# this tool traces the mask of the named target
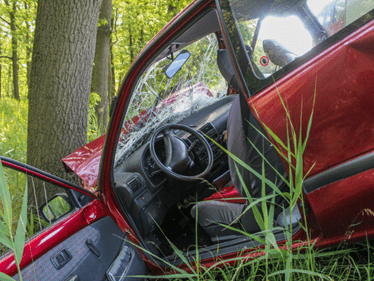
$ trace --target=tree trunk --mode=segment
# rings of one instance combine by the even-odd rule
[[[129,41],[130,57],[130,66],[131,64],[132,63],[134,59],[133,48],[132,30],[130,24],[129,27]]]
[[[110,69],[108,87],[108,99],[111,103],[113,97],[116,95],[115,88],[115,82],[116,84],[115,77],[115,69],[114,62],[113,43],[111,38],[110,48],[110,52],[109,57],[110,55],[109,65]]]
[[[12,88],[11,82],[11,78],[10,78],[12,74],[12,68],[9,63],[8,68],[8,73],[7,78],[8,76],[7,83],[7,96],[11,96]]]
[[[109,63],[109,67],[110,71],[108,79],[108,99],[110,103],[116,94],[115,89],[115,71],[114,60],[113,45],[117,42],[113,42],[112,35],[110,38],[110,44]],[[111,22],[112,29],[116,27],[115,17],[113,16],[112,15]]]
[[[89,99],[98,19],[102,0],[39,0],[38,3],[36,24],[33,50],[29,97],[28,134],[27,163],[31,165],[71,181],[79,183],[76,177],[71,174],[67,175],[61,159],[86,143],[87,139],[87,123]],[[35,196],[39,204],[44,201],[44,189],[35,187]],[[29,203],[34,203],[34,196],[33,189],[30,184]],[[52,195],[56,189],[49,186],[47,190],[48,197]]]
[[[106,24],[99,25],[97,32],[96,45],[94,65],[93,69],[92,78],[91,92],[97,93],[100,96],[101,100],[95,108],[96,115],[98,119],[98,124],[102,134],[104,134],[107,126],[108,104],[108,82],[109,70],[110,40],[112,30],[111,26],[112,4],[112,0],[103,0],[99,16],[100,20],[105,20]]]
[[[15,99],[19,101],[20,100],[19,89],[18,73],[19,69],[18,62],[18,52],[17,54],[18,43],[16,35],[16,30],[15,15],[17,7],[16,5],[18,1],[14,0],[13,1],[12,9],[13,10],[9,11],[10,23],[12,42],[12,57],[13,79],[13,95]],[[5,0],[5,4],[10,8],[10,4],[8,0]]]
[[[31,29],[30,24],[28,21],[29,18],[28,13],[29,6],[28,5],[25,1],[24,3],[26,14],[26,18],[25,22],[26,28],[26,65],[27,68],[26,71],[27,85],[29,88],[30,84],[31,65],[31,59],[32,49],[30,46],[30,39],[31,41],[30,33],[32,32]]]

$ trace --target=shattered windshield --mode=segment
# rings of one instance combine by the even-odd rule
[[[137,83],[131,98],[123,124],[117,147],[115,162],[115,168],[140,147],[148,141],[157,128],[166,124],[177,123],[189,116],[198,110],[213,103],[226,95],[227,85],[218,68],[216,61],[218,46],[216,36],[211,34],[190,45],[185,47],[181,50],[161,59],[157,58],[147,69]],[[191,55],[187,61],[183,66],[171,79],[165,75],[165,71],[171,62],[181,51],[188,51]]]

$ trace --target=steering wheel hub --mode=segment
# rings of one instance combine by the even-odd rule
[[[210,171],[213,165],[213,153],[209,144],[203,135],[190,127],[184,125],[170,124],[162,127],[155,132],[150,142],[150,153],[157,166],[166,174],[178,180],[191,181],[197,180],[205,177]],[[203,172],[197,175],[191,176],[187,176],[180,174],[189,169],[193,164],[193,162],[189,155],[190,150],[185,142],[176,136],[175,135],[172,129],[178,129],[189,133],[197,138],[204,146],[207,152],[208,160],[207,166]],[[161,133],[164,138],[166,156],[166,160],[164,164],[161,162],[156,153],[155,147],[156,139]]]

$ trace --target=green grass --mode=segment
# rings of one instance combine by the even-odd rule
[[[24,98],[19,102],[18,102],[12,98],[6,97],[2,97],[0,100],[0,155],[11,158],[18,161],[22,162],[26,162],[27,140],[27,129],[28,107],[28,100]]]
[[[26,163],[27,141],[27,129],[28,107],[28,100],[23,97],[19,103],[14,99],[10,97],[2,97],[0,100],[0,155],[22,162]],[[13,206],[14,211],[13,214],[13,222],[17,222],[17,217],[20,212],[22,204],[22,197],[26,183],[26,176],[22,173],[13,170],[7,169],[6,177],[7,185],[9,186],[10,196]],[[13,229],[15,230],[16,225],[13,225]]]

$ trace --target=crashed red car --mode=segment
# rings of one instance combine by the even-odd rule
[[[162,274],[167,264],[154,257],[158,257],[183,268],[187,268],[180,256],[176,255],[167,238],[179,248],[191,264],[198,256],[202,265],[208,266],[218,259],[231,259],[240,253],[248,255],[261,244],[235,229],[256,235],[261,230],[251,210],[245,210],[248,205],[245,187],[254,199],[263,197],[261,178],[256,177],[264,171],[266,178],[265,195],[269,196],[278,190],[270,203],[274,205],[274,237],[281,246],[285,239],[284,229],[292,224],[294,246],[307,239],[303,226],[308,225],[310,238],[316,247],[334,246],[344,241],[353,242],[374,237],[374,217],[366,215],[373,207],[374,131],[371,127],[374,122],[374,102],[372,96],[374,76],[374,4],[355,5],[350,1],[291,0],[287,1],[231,0],[194,1],[177,16],[145,47],[128,72],[111,109],[111,117],[106,136],[91,143],[64,159],[65,163],[82,178],[86,187],[98,187],[94,193],[38,170],[3,157],[3,166],[22,171],[67,189],[65,199],[71,210],[62,216],[52,215],[53,224],[26,242],[21,268],[25,280],[45,280],[122,280],[135,275]],[[304,173],[310,171],[303,185],[303,198],[292,211],[280,193],[290,192],[287,184],[288,164],[276,151],[284,149],[264,130],[264,123],[286,144],[288,136],[287,117],[280,96],[284,102],[297,132],[302,128],[305,136],[310,114],[314,108],[312,125],[303,160]],[[0,272],[18,277],[13,255],[9,253],[0,259]],[[235,163],[219,146],[225,148],[251,167],[252,172]],[[344,14],[344,21],[325,15],[335,8]],[[306,217],[300,214],[301,202],[305,205]]]

